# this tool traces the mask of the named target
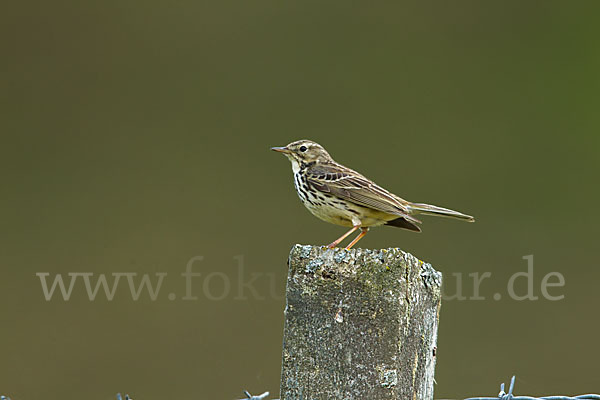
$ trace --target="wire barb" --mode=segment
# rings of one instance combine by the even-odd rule
[[[259,395],[255,396],[251,395],[249,392],[244,390],[243,392],[246,397],[239,400],[261,400],[266,399],[266,397],[270,394],[269,392],[265,392]]]

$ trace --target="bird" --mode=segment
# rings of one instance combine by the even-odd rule
[[[283,147],[272,147],[271,150],[284,154],[291,162],[296,192],[304,205],[313,215],[326,222],[351,228],[347,232],[326,247],[333,248],[337,246],[359,228],[360,232],[345,249],[351,249],[358,241],[364,237],[371,227],[386,225],[402,228],[414,232],[420,232],[421,221],[414,216],[421,214],[448,217],[474,223],[474,217],[454,210],[423,203],[415,203],[405,200],[385,189],[359,173],[335,161],[321,145],[311,140],[297,140]]]

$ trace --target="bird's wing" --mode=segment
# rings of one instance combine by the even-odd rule
[[[325,193],[330,193],[338,197],[364,207],[370,208],[387,213],[404,217],[408,216],[409,212],[406,201],[394,195],[366,178],[357,172],[337,164],[319,164],[309,168],[306,174],[308,182],[318,190]],[[421,222],[411,217],[408,218],[417,222]]]

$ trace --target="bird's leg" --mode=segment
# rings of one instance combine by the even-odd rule
[[[350,249],[351,248],[364,236],[365,236],[369,229],[368,227],[364,228],[361,228],[361,232],[346,248],[346,249]]]
[[[360,227],[360,225],[356,225],[347,232],[339,238],[327,246],[329,248],[333,248],[337,246],[338,244],[355,231]]]

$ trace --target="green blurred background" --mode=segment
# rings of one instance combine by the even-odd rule
[[[1,15],[1,214],[0,295],[1,311],[0,391],[16,399],[112,399],[118,390],[139,399],[231,399],[241,397],[241,389],[278,394],[287,252],[294,243],[327,244],[345,231],[311,216],[295,196],[289,162],[268,148],[306,137],[323,144],[337,160],[358,170],[404,198],[457,209],[477,216],[475,225],[425,217],[423,234],[391,228],[374,229],[361,243],[362,248],[400,247],[433,264],[451,283],[453,272],[464,275],[463,292],[471,294],[469,273],[492,272],[479,291],[487,300],[444,301],[439,332],[436,399],[496,394],[499,382],[518,375],[517,394],[599,393],[598,239],[600,91],[598,1],[409,2],[344,2],[128,1],[82,2],[57,0],[5,3]],[[44,299],[36,272],[168,273],[157,301],[133,299],[122,286],[111,303],[101,296],[89,302],[82,285],[76,285],[70,301]],[[204,256],[193,268],[204,275],[222,272],[236,283],[238,256],[243,256],[245,279],[259,272],[255,285],[263,299],[235,300],[235,289],[220,302],[203,297],[202,277],[193,281],[197,301],[183,301],[182,271],[191,257]],[[536,296],[543,275],[555,271],[564,274],[566,285],[549,291],[566,297],[560,301],[492,300],[495,293],[505,294],[509,276],[526,268],[525,255],[534,254]],[[215,277],[209,290],[223,293],[222,281]]]

